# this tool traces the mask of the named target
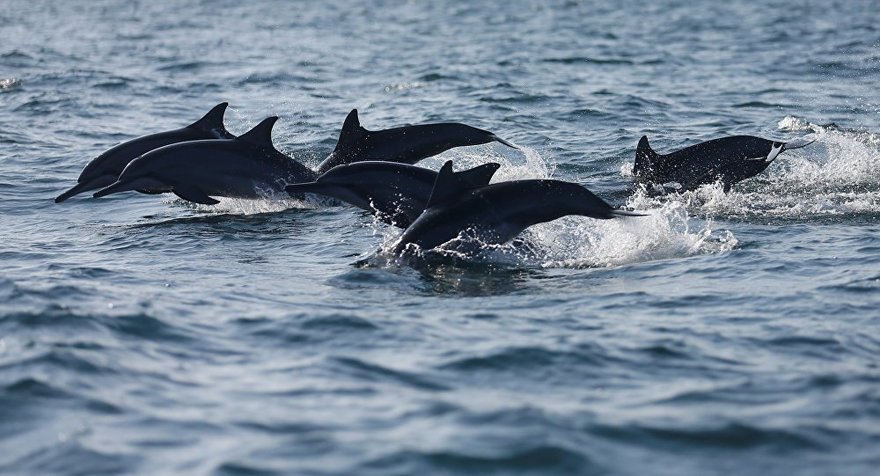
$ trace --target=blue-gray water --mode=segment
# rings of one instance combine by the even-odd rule
[[[378,474],[875,474],[880,463],[880,169],[880,14],[874,2],[844,1],[473,2],[93,1],[6,0],[0,14],[0,474]],[[314,166],[331,150],[346,112],[357,106],[365,127],[378,129],[419,122],[458,121],[493,131],[524,147],[525,154],[496,145],[454,150],[424,163],[434,168],[450,157],[465,165],[501,160],[500,179],[546,176],[578,181],[614,203],[649,211],[650,217],[609,221],[567,219],[537,227],[525,235],[537,255],[502,253],[468,264],[406,264],[374,253],[397,235],[358,210],[293,202],[225,200],[218,207],[195,207],[170,197],[129,194],[52,203],[96,154],[133,136],[184,126],[224,99],[231,102],[228,129],[239,134],[267,115],[282,116],[274,135],[280,149]],[[631,193],[629,170],[641,134],[662,153],[722,135],[749,134],[784,140],[812,133],[819,141],[805,149],[785,154],[762,175],[726,195],[713,187],[659,201]]]

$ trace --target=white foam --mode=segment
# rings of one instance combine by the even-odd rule
[[[714,230],[712,221],[696,220],[689,217],[686,206],[676,202],[656,203],[647,198],[644,202],[632,201],[626,205],[648,214],[644,217],[630,217],[602,220],[571,216],[531,227],[521,234],[528,247],[521,249],[510,244],[492,249],[487,255],[490,261],[508,262],[513,259],[525,264],[551,268],[560,267],[603,267],[708,253],[718,253],[733,249],[738,242],[731,232],[724,230]],[[512,155],[498,153],[497,148],[486,147],[454,150],[446,153],[440,158],[431,159],[428,166],[435,169],[445,160],[454,157],[457,171],[489,162],[502,163],[492,182],[551,177],[555,169],[554,163],[535,149],[523,147],[522,154]],[[382,249],[389,250],[400,235],[400,230],[388,226],[382,233]]]
[[[249,215],[279,212],[293,208],[315,208],[317,204],[301,200],[293,199],[288,196],[283,198],[268,195],[264,198],[258,199],[249,199],[218,197],[219,203],[215,205],[201,205],[180,199],[172,195],[168,195],[165,199],[166,203],[174,205],[183,206],[202,212],[213,214],[244,215]]]
[[[555,163],[543,157],[539,150],[517,145],[521,150],[516,150],[492,143],[492,145],[452,149],[438,156],[433,157],[419,163],[420,166],[438,170],[446,160],[453,160],[455,170],[466,170],[492,161],[502,165],[492,178],[492,183],[513,180],[548,178],[555,172]]]
[[[639,207],[658,207],[670,202],[682,204],[690,213],[710,217],[771,217],[800,218],[857,213],[880,213],[880,135],[862,131],[847,131],[831,126],[820,126],[792,116],[787,116],[778,122],[779,130],[795,132],[809,131],[815,134],[815,142],[804,148],[782,153],[765,172],[756,177],[735,185],[732,191],[725,194],[719,185],[707,185],[693,191],[651,199],[638,193],[629,204]],[[623,167],[620,175],[627,175]]]
[[[569,217],[531,227],[527,233],[527,239],[540,251],[539,256],[541,267],[602,267],[728,251],[737,246],[737,240],[729,230],[714,231],[711,221],[694,220],[688,216],[685,207],[675,203],[668,203],[658,209],[650,210],[645,217],[627,217],[609,220],[596,220],[580,217]]]

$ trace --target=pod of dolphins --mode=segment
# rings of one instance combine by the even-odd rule
[[[335,150],[314,170],[274,148],[271,133],[278,116],[267,118],[238,138],[225,129],[223,118],[228,104],[224,102],[211,109],[204,117],[186,127],[136,138],[111,148],[86,165],[74,186],[54,199],[57,204],[83,192],[96,190],[94,198],[131,190],[149,194],[173,193],[181,199],[210,206],[220,202],[214,197],[257,199],[275,195],[302,198],[309,194],[329,197],[372,212],[379,220],[405,230],[393,247],[393,253],[402,254],[439,248],[465,253],[475,252],[485,245],[506,244],[530,226],[572,214],[598,219],[643,215],[614,208],[581,185],[558,180],[516,180],[489,184],[501,164],[489,163],[456,173],[450,160],[437,172],[413,164],[453,148],[497,142],[518,150],[514,145],[488,131],[458,123],[421,124],[370,132],[361,126],[356,109],[346,117]],[[690,191],[707,184],[721,183],[726,193],[732,185],[761,173],[784,151],[806,146],[811,140],[778,142],[751,136],[731,136],[700,143],[666,155],[655,153],[644,136],[638,143],[633,173],[636,182],[652,194]]]

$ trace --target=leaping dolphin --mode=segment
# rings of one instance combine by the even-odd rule
[[[402,228],[408,228],[425,209],[432,192],[438,173],[432,170],[407,164],[379,161],[365,161],[335,167],[322,175],[313,182],[290,185],[285,188],[293,197],[303,193],[314,193],[333,197],[373,213],[383,222]],[[466,189],[471,189],[486,186],[501,165],[497,163],[487,163],[468,170],[453,173],[455,182]]]
[[[721,182],[725,192],[729,191],[732,185],[761,173],[784,151],[803,147],[816,140],[807,138],[786,142],[773,141],[753,136],[731,136],[700,143],[666,155],[657,154],[650,146],[647,137],[643,136],[638,143],[633,171],[636,181],[648,185],[651,191],[662,189],[669,185],[677,191],[681,192],[695,189],[702,185]]]
[[[505,244],[531,225],[554,220],[567,215],[578,215],[599,219],[610,219],[619,216],[639,216],[633,213],[617,210],[585,188],[577,184],[555,180],[522,180],[502,182],[468,190],[452,172],[452,163],[448,160],[439,172],[425,211],[407,228],[393,247],[393,252],[399,254],[407,251],[428,250],[444,245],[444,248],[466,252],[471,251],[474,245]],[[462,234],[468,234],[467,239],[462,239]]]
[[[271,138],[271,130],[278,117],[273,116],[264,120],[250,131],[237,138],[192,141],[165,146],[151,151],[134,160],[124,169],[115,183],[95,193],[94,197],[102,197],[114,193],[133,190],[155,193],[171,192],[185,200],[208,205],[219,203],[214,197],[260,198],[266,193],[281,193],[288,184],[314,180],[317,176],[313,171],[274,148]]]
[[[79,177],[76,185],[56,198],[54,202],[59,203],[71,197],[80,193],[105,187],[115,182],[124,169],[132,160],[152,150],[167,145],[188,141],[210,139],[231,139],[235,137],[224,128],[223,117],[228,104],[224,102],[215,106],[202,118],[188,126],[182,128],[139,137],[118,145],[101,154],[86,165]]]
[[[336,166],[364,160],[379,160],[409,164],[414,164],[424,159],[456,147],[478,145],[495,141],[518,150],[518,147],[490,132],[459,123],[444,123],[413,125],[377,131],[369,131],[360,125],[357,109],[353,109],[345,119],[336,147],[329,157],[318,166],[317,173],[322,174]]]

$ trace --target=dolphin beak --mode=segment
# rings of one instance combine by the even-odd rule
[[[809,135],[795,139],[785,143],[784,149],[787,150],[796,149],[804,147],[814,142],[818,139],[818,134],[811,134]]]
[[[520,148],[512,143],[501,138],[496,135],[492,134],[492,139],[504,145],[517,150],[520,150]]]
[[[93,195],[94,198],[99,198],[111,194],[119,192],[133,190],[133,189],[129,183],[120,181],[116,181],[116,182],[103,189],[96,192]]]
[[[75,195],[79,194],[86,191],[97,189],[108,186],[116,181],[117,177],[116,175],[102,175],[100,176],[88,181],[78,183],[67,191],[55,198],[55,203],[60,203]]]
[[[66,200],[71,197],[88,190],[92,189],[97,187],[91,187],[92,184],[89,182],[82,182],[84,183],[79,183],[55,198],[54,203],[60,203]]]

